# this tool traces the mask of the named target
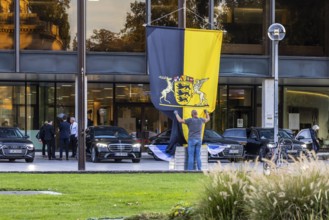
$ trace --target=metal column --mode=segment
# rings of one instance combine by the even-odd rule
[[[15,55],[15,72],[20,72],[20,0],[15,0],[14,5],[15,5],[14,9],[15,19]]]
[[[209,0],[209,7],[208,5],[209,9],[209,29],[214,29],[214,0]]]
[[[146,0],[146,18],[147,16],[146,21],[147,25],[151,25],[151,0]]]
[[[186,28],[186,0],[178,0],[178,9],[181,9],[178,12],[178,27],[181,28]]]
[[[76,106],[78,110],[77,120],[78,122],[78,170],[85,170],[86,155],[85,154],[85,133],[87,112],[86,103],[86,89],[87,91],[86,82],[87,84],[86,71],[86,0],[79,0],[78,3],[78,71],[76,77],[77,97],[77,101]]]

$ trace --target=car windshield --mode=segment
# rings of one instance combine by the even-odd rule
[[[211,130],[205,130],[204,135],[205,137],[210,138],[222,138],[222,136],[215,131]]]
[[[12,128],[0,128],[0,138],[22,138],[23,136],[21,132],[19,132],[19,130]]]
[[[267,130],[263,129],[265,130],[259,130],[259,134],[261,139],[274,139],[274,130],[272,129],[265,129]],[[291,138],[287,133],[283,131],[279,131],[278,135],[279,135],[280,138],[287,138],[291,139]]]
[[[95,128],[94,132],[95,136],[95,138],[129,138],[130,136],[127,131],[122,128],[114,127],[111,127],[107,128]]]
[[[238,129],[236,130],[226,130],[223,135],[225,136],[223,137],[233,137],[246,138],[246,130]]]

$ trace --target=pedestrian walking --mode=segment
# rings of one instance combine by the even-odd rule
[[[67,161],[68,159],[69,154],[69,150],[70,132],[70,124],[71,123],[67,122],[67,117],[64,115],[62,119],[62,122],[60,122],[59,127],[60,151],[60,155],[59,159],[62,160],[63,153],[63,149],[64,147],[66,158]]]
[[[74,117],[71,117],[70,120],[71,125],[70,126],[70,145],[72,149],[72,153],[71,157],[73,158],[76,157],[77,147],[78,128],[78,125]]]
[[[45,138],[44,140],[45,134],[44,129],[45,127],[48,123],[48,121],[45,121],[41,127],[36,137],[39,141],[40,142],[42,143],[42,156],[45,157],[46,157],[46,143]]]
[[[204,124],[210,120],[209,114],[208,114],[207,110],[204,110],[205,114],[206,114],[206,118],[200,118],[198,117],[198,113],[196,110],[192,110],[191,114],[191,118],[185,119],[183,119],[179,116],[178,111],[175,110],[174,113],[178,122],[181,123],[185,123],[188,127],[189,132],[188,133],[188,160],[187,169],[190,170],[194,170],[194,165],[196,160],[198,170],[201,170],[201,154],[202,134],[202,130],[203,124]]]
[[[55,131],[52,120],[51,122],[50,120],[49,123],[45,125],[44,130],[44,139],[46,143],[47,147],[48,158],[49,160],[54,159],[56,159],[55,152]]]

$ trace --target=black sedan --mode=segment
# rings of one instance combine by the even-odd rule
[[[87,155],[91,160],[93,162],[97,162],[108,159],[113,159],[118,162],[124,159],[132,160],[133,163],[139,163],[141,156],[141,144],[136,141],[124,128],[112,126],[95,126],[89,127],[86,131],[86,144],[87,148],[86,151]]]
[[[12,127],[0,127],[0,159],[7,159],[12,162],[16,160],[17,159],[25,159],[26,162],[30,163],[34,161],[35,153],[35,148],[33,144],[30,140],[28,140],[29,136],[24,136],[18,128]]]
[[[212,130],[205,129],[203,139],[203,144],[208,146],[208,159],[227,159],[233,161],[239,159],[244,159],[244,149],[242,145],[235,141],[225,139],[219,134],[216,131]],[[171,134],[171,130],[169,129],[151,138],[150,139],[151,145],[168,145],[170,138]],[[146,151],[151,155],[157,160],[160,159],[149,149]]]
[[[261,128],[253,127],[251,128],[236,128],[226,129],[223,134],[224,137],[233,140],[237,141],[245,146],[245,152],[247,157],[255,157],[259,156],[260,159],[266,155],[267,151],[271,148],[275,147],[274,140],[274,128]],[[279,130],[279,138],[283,138],[291,140],[292,144],[291,146],[285,146],[284,150],[286,154],[289,154],[293,156],[299,156],[301,152],[304,152],[306,145],[299,141],[293,139],[287,132],[283,130]]]

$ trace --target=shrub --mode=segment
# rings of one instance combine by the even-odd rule
[[[207,173],[205,173],[208,177],[204,185],[205,189],[203,194],[201,195],[200,200],[198,204],[196,212],[200,219],[222,219],[233,220],[244,219],[245,214],[244,211],[244,197],[247,186],[250,184],[250,180],[248,178],[248,172],[254,169],[254,168],[250,166],[250,163],[244,163],[240,169],[236,170],[236,168],[231,167],[223,168],[220,163]]]
[[[207,172],[208,179],[205,185],[204,193],[201,195],[196,208],[196,212],[199,219],[253,219],[257,220],[270,219],[303,219],[307,220],[314,219],[329,219],[329,171],[328,166],[322,161],[302,157],[302,158],[272,172],[270,176],[265,176],[257,163],[254,167],[249,163],[244,164],[238,168],[230,166],[224,169],[219,163],[214,170]]]

